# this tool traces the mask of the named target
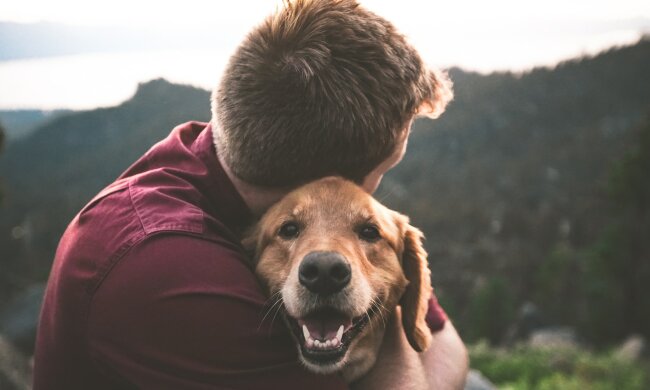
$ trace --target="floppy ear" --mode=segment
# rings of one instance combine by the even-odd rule
[[[432,336],[425,319],[428,309],[428,302],[432,293],[430,278],[430,272],[427,261],[427,254],[422,245],[423,234],[417,229],[405,223],[403,242],[404,246],[402,258],[402,265],[408,284],[400,302],[402,310],[402,320],[405,333],[410,344],[416,351],[421,352],[427,349],[430,344]]]
[[[247,260],[252,264],[255,264],[257,261],[257,256],[260,249],[262,245],[262,230],[259,225],[260,224],[255,224],[246,231],[245,231],[242,239],[241,240],[241,244],[247,256]]]

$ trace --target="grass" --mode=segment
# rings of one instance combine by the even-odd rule
[[[650,389],[650,365],[647,361],[633,362],[618,359],[610,352],[593,352],[581,349],[570,348],[562,349],[537,349],[525,346],[520,346],[509,349],[490,348],[486,343],[479,343],[469,347],[472,368],[477,369],[500,389],[509,390],[587,390],[645,390]]]

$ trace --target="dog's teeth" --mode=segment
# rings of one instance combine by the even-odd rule
[[[312,337],[307,326],[303,323],[302,329],[305,340],[305,347],[312,349],[327,349],[336,348],[342,344],[342,338],[344,331],[344,325],[340,325],[336,334],[334,337],[328,340],[319,340]]]
[[[342,341],[342,337],[344,329],[344,325],[340,325],[339,329],[338,330],[336,336],[336,340],[337,338],[340,343]]]

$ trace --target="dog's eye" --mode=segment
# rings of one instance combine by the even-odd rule
[[[278,234],[281,238],[286,239],[290,239],[294,238],[298,236],[300,231],[298,224],[294,222],[285,222],[280,228],[278,232]]]
[[[376,226],[372,225],[365,225],[360,228],[359,233],[360,238],[366,241],[370,242],[374,242],[380,239],[381,237],[380,233]]]

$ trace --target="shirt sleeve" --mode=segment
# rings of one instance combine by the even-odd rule
[[[149,238],[132,248],[114,266],[93,296],[88,317],[87,345],[95,364],[115,381],[125,382],[144,389],[268,389],[273,388],[346,389],[346,385],[339,375],[315,375],[303,368],[298,361],[296,346],[277,311],[267,304],[267,300],[254,275],[239,252],[221,244],[200,238],[175,234],[161,234]]]
[[[439,303],[435,295],[433,293],[428,302],[428,311],[426,317],[425,317],[427,324],[432,332],[440,331],[443,327],[448,318],[445,312]]]

